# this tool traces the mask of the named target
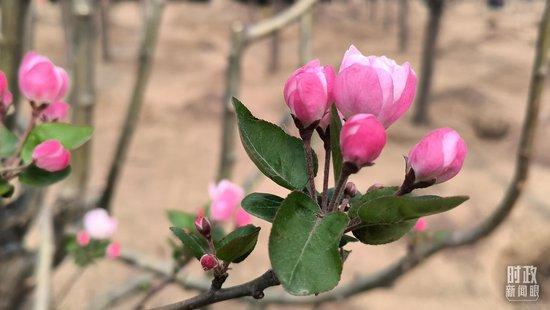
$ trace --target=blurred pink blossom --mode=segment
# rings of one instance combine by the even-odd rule
[[[41,119],[46,122],[50,122],[64,120],[67,118],[69,109],[70,109],[70,105],[64,102],[59,101],[49,104],[42,112],[40,116]]]
[[[413,228],[414,231],[418,232],[422,232],[426,230],[427,228],[427,223],[425,219],[420,217]]]
[[[115,233],[118,225],[118,221],[114,218],[109,216],[106,210],[100,208],[96,208],[89,211],[84,215],[83,221],[85,230],[87,231],[91,238],[96,239],[108,239],[112,237]]]
[[[90,241],[90,237],[88,233],[84,230],[82,230],[77,233],[76,238],[77,244],[83,247],[87,246],[88,245]]]
[[[113,241],[107,246],[106,251],[106,256],[111,259],[115,259],[119,257],[121,252],[121,246],[119,242],[115,241]]]
[[[231,219],[244,196],[244,190],[238,185],[227,180],[223,180],[216,184],[210,184],[209,191],[211,202],[210,210],[212,218],[217,221],[226,221]]]
[[[28,52],[23,59],[18,74],[18,78],[20,90],[26,98],[39,104],[44,103],[52,103],[61,100],[66,94],[69,88],[69,78],[67,73],[63,68],[55,66],[50,59],[35,52]]]

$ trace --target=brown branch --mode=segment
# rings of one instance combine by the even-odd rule
[[[280,283],[272,270],[268,270],[261,276],[253,280],[240,285],[233,286],[228,288],[217,290],[213,288],[193,298],[162,307],[156,308],[155,309],[163,310],[176,309],[193,309],[226,300],[249,296],[258,299],[263,298],[265,289],[269,287],[279,285]]]

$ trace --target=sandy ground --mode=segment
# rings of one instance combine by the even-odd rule
[[[159,260],[169,258],[167,209],[193,211],[206,202],[208,185],[214,176],[219,147],[219,117],[230,23],[237,20],[250,20],[250,11],[240,4],[218,1],[212,4],[188,3],[169,4],[165,13],[151,81],[137,131],[116,197],[114,213],[121,223],[117,237],[124,247]],[[452,212],[428,218],[431,229],[444,230],[472,227],[492,211],[500,200],[513,171],[514,155],[524,109],[536,35],[536,25],[542,10],[542,1],[514,1],[500,13],[497,31],[489,32],[486,21],[488,13],[482,1],[458,1],[449,6],[443,23],[433,90],[432,123],[426,127],[413,127],[408,120],[410,114],[390,129],[390,142],[376,166],[352,179],[363,190],[373,183],[398,184],[402,178],[402,156],[429,129],[450,125],[459,130],[471,149],[463,173],[451,181],[433,188],[439,195],[468,194],[472,199]],[[546,92],[537,140],[537,152],[528,186],[516,209],[502,228],[476,246],[440,253],[398,281],[393,288],[373,291],[342,302],[323,305],[322,309],[395,309],[495,309],[518,308],[541,309],[550,307],[550,228],[550,200],[547,195],[550,187],[550,94]],[[367,54],[384,54],[401,61],[409,60],[419,74],[421,42],[426,11],[421,2],[414,2],[411,9],[411,44],[407,53],[398,52],[394,11],[390,28],[383,29],[381,5],[377,20],[370,20],[364,0],[323,4],[316,10],[312,53],[323,62],[337,65],[351,42]],[[112,7],[113,63],[98,61],[96,127],[93,148],[93,193],[101,189],[135,76],[135,63],[141,23],[137,4],[125,3]],[[275,74],[268,73],[269,42],[262,42],[250,48],[245,56],[243,85],[240,97],[257,116],[276,122],[285,110],[281,94],[284,80],[297,65],[297,29],[295,25],[282,33],[282,68]],[[117,262],[105,261],[86,269],[67,298],[58,306],[62,309],[80,309],[139,274]],[[504,298],[505,266],[511,264],[538,265],[543,297],[540,303],[510,305]],[[406,244],[402,241],[386,246],[351,245],[353,252],[345,265],[342,283],[351,281],[355,275],[375,271],[404,254]],[[62,29],[57,6],[39,5],[36,49],[64,64]],[[254,277],[268,268],[267,245],[269,225],[259,219],[255,222],[263,228],[257,248],[245,264],[235,266],[228,281],[232,285]],[[500,140],[483,140],[477,137],[473,125],[481,119],[509,124],[508,134]],[[170,286],[150,302],[152,307],[192,296],[177,287]],[[242,181],[254,168],[239,145],[235,181]],[[57,290],[76,270],[71,263],[65,263],[56,274]],[[283,189],[264,179],[256,189],[285,195]],[[235,301],[211,307],[215,309],[238,309],[246,306]],[[131,298],[117,306],[121,309],[130,309],[137,299]],[[195,277],[203,274],[194,263],[187,272]],[[252,19],[260,19],[266,13],[255,8]]]

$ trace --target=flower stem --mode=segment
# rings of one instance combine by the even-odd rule
[[[329,212],[333,211],[340,201],[346,185],[348,177],[352,174],[357,172],[360,168],[353,163],[349,162],[344,162],[342,168],[338,182],[334,191],[332,199],[329,204],[327,211]]]
[[[329,144],[329,148],[325,147],[325,156],[324,169],[324,173],[322,199],[322,209],[326,209],[328,202],[328,186],[330,169],[331,149]]]
[[[305,137],[303,138],[305,153],[306,164],[308,180],[310,196],[313,200],[313,201],[317,202],[316,195],[316,191],[314,179],[313,156],[311,145],[311,135],[308,136],[310,137]]]

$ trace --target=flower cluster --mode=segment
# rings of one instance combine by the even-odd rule
[[[283,92],[285,101],[292,115],[301,139],[294,137],[278,126],[254,116],[248,108],[236,98],[232,99],[243,146],[252,161],[265,176],[291,192],[285,198],[269,193],[251,193],[246,196],[240,187],[226,180],[210,186],[211,205],[209,211],[203,211],[191,221],[189,215],[178,211],[170,211],[171,230],[182,243],[184,248],[174,246],[174,255],[177,263],[192,255],[200,262],[203,269],[213,271],[213,285],[218,285],[226,279],[230,264],[242,262],[255,248],[261,228],[250,224],[250,214],[273,224],[269,236],[268,251],[272,269],[280,283],[288,293],[301,296],[315,294],[330,290],[338,284],[344,263],[350,252],[343,247],[350,242],[378,245],[396,241],[412,231],[409,246],[412,251],[418,242],[431,234],[425,232],[427,226],[423,217],[448,211],[468,200],[467,196],[442,197],[433,195],[420,196],[411,194],[413,190],[444,182],[456,175],[462,167],[467,151],[465,143],[455,130],[443,127],[430,133],[411,149],[406,160],[406,172],[401,186],[384,186],[376,183],[363,193],[348,178],[361,169],[374,164],[385,146],[387,138],[386,130],[407,112],[415,96],[417,76],[409,63],[400,65],[386,57],[364,56],[352,45],[344,56],[338,74],[329,66],[322,66],[318,60],[311,61],[294,72],[286,82]],[[319,134],[325,151],[324,170],[319,170],[317,157],[311,143],[314,132]],[[235,229],[226,235],[220,225],[224,222],[233,222]],[[323,191],[316,190],[315,178],[323,173]],[[334,188],[329,187],[331,160],[334,171]]]
[[[121,249],[120,242],[111,240],[118,229],[118,221],[107,213],[104,209],[97,208],[87,211],[83,218],[83,229],[77,232],[73,240],[67,244],[68,251],[72,253],[78,265],[84,266],[93,262],[97,259],[104,257],[115,259],[120,256]]]
[[[92,132],[82,134],[82,131],[71,137],[67,132],[80,130],[70,126],[42,128],[38,129],[42,124],[55,123],[66,120],[69,112],[69,105],[62,100],[67,94],[69,87],[69,78],[67,73],[63,68],[56,66],[49,58],[31,51],[24,56],[18,72],[18,81],[20,93],[30,102],[32,110],[31,118],[27,128],[19,139],[2,124],[11,111],[13,96],[9,89],[7,78],[0,70],[0,127],[5,133],[1,142],[5,150],[10,150],[2,153],[3,162],[6,166],[2,168],[0,180],[6,182],[22,174],[26,174],[25,180],[33,179],[33,174],[25,169],[32,166],[49,173],[61,172],[69,166],[71,159],[70,146],[78,147],[71,141],[61,141],[77,138],[82,143],[88,139]]]
[[[330,120],[330,106],[334,102],[339,113],[345,121],[340,134],[340,145],[344,161],[358,169],[364,166],[371,165],[381,153],[386,143],[386,129],[404,115],[412,104],[416,90],[417,76],[408,61],[401,65],[384,56],[363,56],[353,44],[346,52],[342,60],[338,74],[329,66],[322,66],[318,60],[311,61],[294,72],[286,82],[284,90],[284,98],[299,128],[316,127],[325,132]],[[447,181],[459,172],[463,164],[467,151],[466,144],[457,132],[450,128],[442,128],[429,132],[410,152],[406,163],[413,179],[408,178],[405,191],[410,191],[416,187]]]

